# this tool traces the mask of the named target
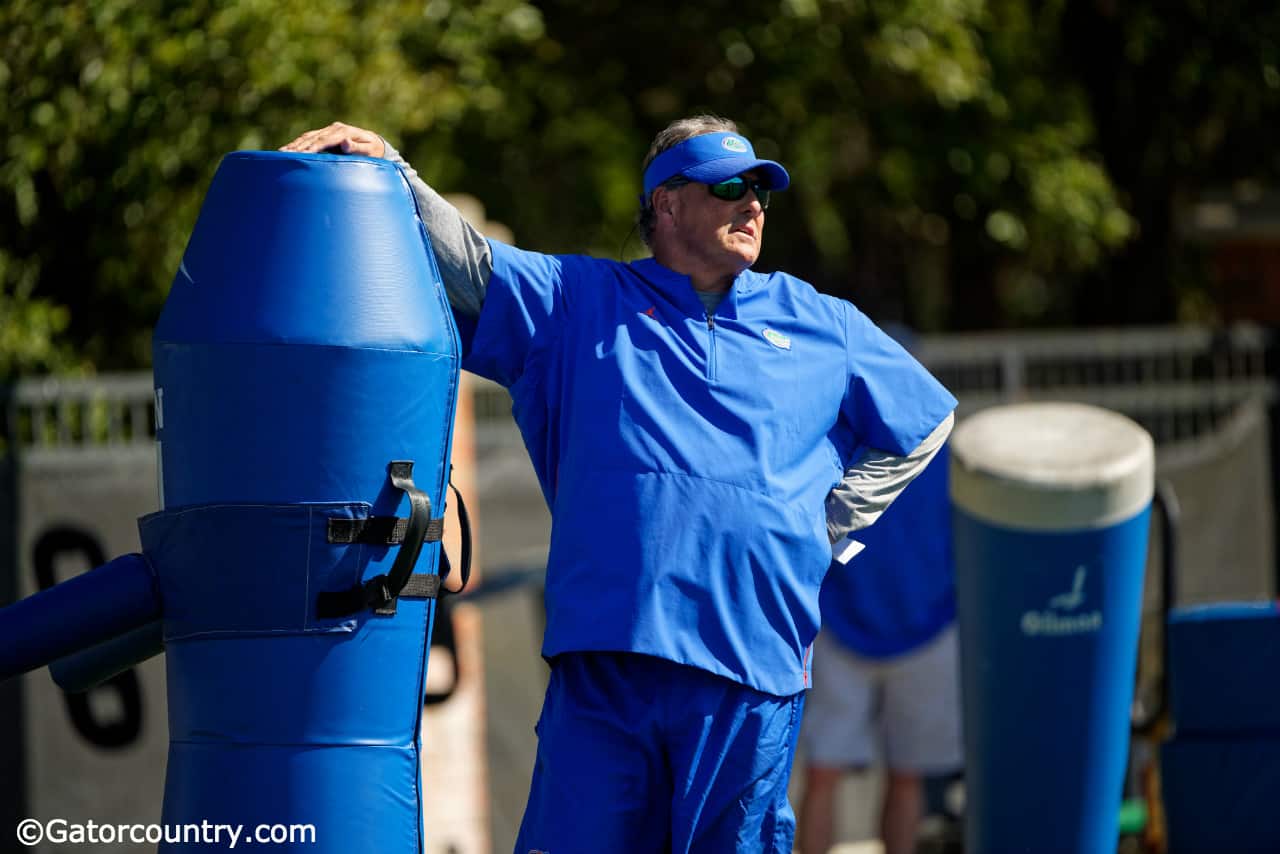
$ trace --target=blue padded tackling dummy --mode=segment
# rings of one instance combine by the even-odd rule
[[[155,333],[153,348],[164,509],[139,521],[144,551],[156,567],[164,610],[171,743],[163,815],[165,823],[315,824],[316,839],[306,852],[422,851],[419,723],[433,598],[400,598],[386,614],[360,601],[362,584],[390,572],[401,547],[387,544],[385,532],[362,539],[360,520],[410,517],[412,501],[388,479],[391,461],[412,461],[411,480],[429,501],[429,518],[442,518],[458,383],[459,340],[427,239],[405,178],[387,161],[347,156],[240,152],[225,157],[210,188]],[[417,579],[437,573],[440,543],[428,542],[416,563]],[[354,595],[359,609],[319,606],[319,595]]]
[[[166,656],[170,744],[163,809],[165,827],[239,826],[247,839],[258,825],[313,825],[315,834],[272,849],[332,854],[360,851],[417,854],[424,850],[419,728],[429,638],[439,586],[440,545],[459,372],[459,340],[427,237],[405,177],[388,161],[338,155],[238,152],[225,156],[212,182],[153,337],[161,509],[139,521],[143,553],[122,557],[0,611],[0,680],[52,662],[66,684],[80,688],[157,650],[161,633]],[[161,843],[162,852],[205,851],[200,836]]]

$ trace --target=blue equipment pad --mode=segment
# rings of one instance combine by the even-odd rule
[[[1280,738],[1280,608],[1274,601],[1225,603],[1177,608],[1170,613],[1168,624],[1170,697],[1173,720],[1179,735],[1194,734],[1267,733],[1272,737]]]
[[[1276,811],[1276,794],[1280,789],[1280,738],[1178,738],[1162,746],[1162,793],[1169,835],[1169,854],[1272,854],[1280,850],[1280,811]]]

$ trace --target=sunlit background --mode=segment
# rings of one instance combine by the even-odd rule
[[[95,534],[107,556],[137,548],[133,519],[155,508],[149,339],[212,175],[227,151],[276,147],[335,118],[378,131],[484,230],[528,249],[633,258],[646,253],[633,229],[642,159],[654,134],[673,119],[704,111],[736,119],[761,156],[782,160],[794,182],[770,207],[760,270],[783,269],[856,304],[876,321],[916,331],[920,357],[961,400],[961,417],[992,403],[1037,398],[1083,400],[1130,414],[1156,437],[1160,475],[1175,485],[1184,508],[1180,601],[1275,597],[1275,327],[1280,324],[1280,149],[1280,5],[1139,0],[712,0],[668,6],[619,2],[196,0],[72,0],[56,3],[11,0],[0,7],[0,605],[87,566],[34,567],[30,548],[52,526],[74,523]],[[540,587],[548,519],[501,389],[474,381],[464,417],[472,437],[466,487],[481,532],[477,592],[456,602],[458,691],[429,710],[427,741],[462,745],[437,761],[439,819],[427,818],[428,851],[467,854],[509,850],[527,791],[542,685]],[[157,813],[164,758],[163,666],[141,667],[133,688],[97,693],[78,723],[43,673],[0,689],[0,768],[0,819],[9,820],[68,805],[142,821]],[[1148,575],[1148,621],[1138,699],[1159,689],[1159,546]],[[874,775],[852,783],[841,834],[847,844],[873,834]],[[1136,738],[1131,792],[1139,801],[1152,744]],[[145,782],[123,792],[107,780],[138,773]],[[95,500],[77,517],[70,497],[88,489]]]

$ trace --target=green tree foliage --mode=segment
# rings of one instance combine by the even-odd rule
[[[305,129],[339,117],[408,134],[429,127],[444,135],[469,111],[482,111],[499,100],[493,49],[523,42],[541,32],[538,12],[519,0],[479,0],[458,11],[441,2],[308,2],[304,0],[192,0],[75,0],[53,3],[13,0],[0,6],[0,104],[6,150],[0,165],[0,376],[28,371],[135,367],[149,363],[149,337],[213,171],[223,154],[236,149],[275,148]]]
[[[1202,253],[1177,232],[1177,208],[1206,190],[1243,189],[1246,196],[1274,185],[1280,174],[1280,150],[1273,141],[1280,114],[1280,5],[1232,0],[1189,0],[1179,3],[1068,0],[1062,22],[1064,54],[1060,64],[1080,81],[1088,95],[1104,165],[1141,226],[1138,236],[1081,282],[1081,301],[1093,309],[1080,318],[1090,323],[1186,319],[1204,322],[1217,320]]]
[[[1134,228],[1095,152],[1087,99],[1056,64],[1057,6],[1014,0],[774,0],[765,3],[712,0],[647,12],[616,0],[584,4],[543,0],[545,33],[523,57],[506,57],[506,110],[464,127],[468,151],[487,165],[465,174],[470,186],[531,247],[617,254],[635,213],[638,165],[655,130],[681,115],[707,110],[736,119],[753,138],[760,153],[783,158],[796,181],[771,209],[762,267],[792,271],[887,318],[895,316],[929,329],[1031,320],[1070,311],[1048,284],[1088,269],[1129,237]],[[428,154],[432,140],[414,140],[405,148],[416,160]],[[447,183],[463,176],[446,168],[431,175]],[[622,255],[644,251],[634,237]]]
[[[925,329],[1170,317],[1173,296],[1145,284],[1162,268],[1141,266],[1171,246],[1151,240],[1170,198],[1161,188],[1202,184],[1249,168],[1236,154],[1275,158],[1230,130],[1237,119],[1262,129],[1280,84],[1271,11],[1264,27],[1202,4],[1106,3],[1096,0],[708,0],[685,4],[631,4],[616,0],[437,0],[311,3],[300,0],[72,0],[56,5],[14,0],[0,7],[0,106],[7,150],[0,164],[0,372],[135,367],[148,362],[148,339],[213,169],[228,150],[277,147],[301,131],[339,119],[381,131],[442,191],[470,191],[529,248],[631,257],[645,252],[632,230],[641,161],[652,135],[673,118],[704,110],[735,118],[764,154],[784,160],[795,183],[771,208],[762,269],[785,269],[857,302],[880,319],[903,319]],[[1099,316],[1099,296],[1122,273],[1134,297]]]

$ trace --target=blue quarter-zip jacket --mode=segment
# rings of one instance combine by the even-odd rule
[[[631,651],[690,665],[782,697],[808,687],[808,651],[819,625],[818,594],[830,557],[823,502],[860,446],[904,455],[917,447],[956,405],[951,395],[901,347],[846,301],[818,294],[808,283],[784,274],[741,273],[715,313],[709,317],[687,278],[649,259],[628,264],[587,257],[542,255],[490,240],[494,266],[478,319],[458,315],[464,342],[464,368],[509,387],[514,414],[550,508],[553,521],[547,572],[544,657],[570,651]]]

